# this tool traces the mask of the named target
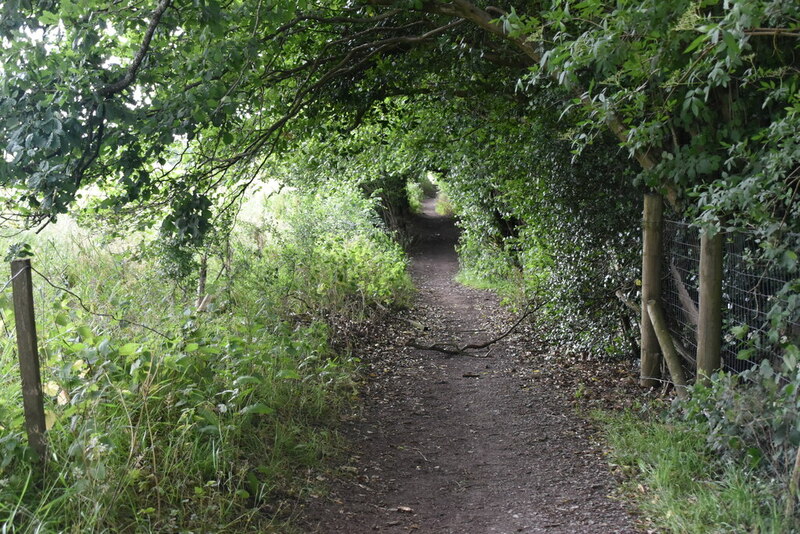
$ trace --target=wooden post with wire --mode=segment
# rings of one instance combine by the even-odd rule
[[[662,361],[659,342],[648,312],[647,303],[651,300],[661,300],[661,272],[663,229],[663,201],[661,196],[656,194],[644,194],[643,235],[641,291],[642,300],[640,329],[641,333],[641,357],[640,384],[645,387],[655,387],[659,385],[661,365]]]
[[[706,380],[721,366],[722,290],[723,265],[724,257],[724,235],[719,231],[711,237],[705,230],[701,235],[699,295],[697,339],[697,372],[698,380]]]
[[[45,460],[47,447],[45,435],[46,427],[43,404],[40,368],[38,355],[30,258],[11,261],[13,300],[18,351],[22,388],[24,414],[29,443],[41,462]]]

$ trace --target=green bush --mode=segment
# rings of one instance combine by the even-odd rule
[[[450,199],[446,193],[441,191],[437,193],[436,198],[435,210],[437,214],[448,217],[453,216],[455,212],[453,205],[450,200]]]
[[[504,293],[516,287],[516,301],[529,300],[546,304],[536,317],[549,341],[569,350],[614,356],[637,354],[637,319],[620,301],[615,292],[621,290],[635,297],[640,262],[640,192],[629,186],[630,171],[629,164],[615,155],[616,150],[610,140],[602,137],[578,154],[573,153],[568,142],[554,137],[545,129],[546,118],[537,116],[525,130],[525,150],[510,150],[505,142],[495,140],[497,150],[490,161],[465,161],[441,180],[441,188],[447,193],[462,229],[459,247],[463,280],[477,280]]]
[[[247,295],[258,294],[261,306],[280,311],[283,315],[307,314],[316,319],[330,321],[343,317],[362,320],[373,310],[407,303],[412,289],[402,248],[387,234],[381,221],[375,213],[375,204],[352,189],[341,188],[334,190],[322,190],[313,196],[290,192],[270,201],[267,212],[273,214],[257,225],[249,225],[246,231],[259,236],[259,241],[241,245],[234,257],[238,291]]]
[[[707,441],[710,448],[721,457],[744,464],[763,472],[765,476],[787,481],[793,466],[797,449],[800,444],[800,393],[798,387],[800,376],[796,355],[787,355],[780,370],[776,370],[767,359],[759,365],[738,375],[720,372],[714,375],[709,384],[699,383],[693,386],[690,400],[676,404],[676,413],[686,421],[706,426],[708,430]]]
[[[422,202],[425,196],[425,193],[422,186],[419,182],[410,180],[406,184],[406,191],[410,208],[413,213],[420,213],[422,209]]]

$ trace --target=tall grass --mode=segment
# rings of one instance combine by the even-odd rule
[[[187,285],[168,280],[147,236],[109,245],[101,237],[80,232],[35,239],[33,265],[47,279],[35,274],[37,318],[48,424],[49,457],[43,472],[32,465],[24,434],[9,291],[0,292],[0,518],[5,532],[197,532],[284,531],[295,500],[316,487],[312,472],[339,449],[334,422],[356,391],[353,375],[358,359],[331,350],[332,330],[343,317],[364,321],[375,308],[386,308],[407,298],[410,286],[402,253],[378,225],[370,204],[352,191],[330,191],[315,195],[288,194],[274,201],[260,223],[238,224],[224,255],[210,260],[208,291],[215,299],[207,312],[196,312],[193,292],[184,291]]]
[[[681,533],[776,533],[797,532],[800,527],[795,517],[785,517],[781,502],[782,486],[759,477],[745,466],[723,461],[709,450],[706,438],[707,430],[699,426],[672,421],[647,420],[629,414],[596,414],[604,426],[611,450],[611,462],[627,475],[627,496],[637,503],[646,525],[659,531]]]

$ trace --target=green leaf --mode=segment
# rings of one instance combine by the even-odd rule
[[[276,378],[280,379],[295,380],[299,380],[302,378],[297,371],[292,369],[285,369],[280,371],[276,374]]]
[[[62,326],[66,326],[70,323],[68,314],[63,312],[59,312],[61,313],[56,314],[54,321],[57,325]]]
[[[792,271],[797,267],[798,259],[798,255],[795,251],[791,250],[786,250],[783,255],[781,263],[787,270]]]
[[[212,412],[209,409],[201,407],[202,408],[198,408],[197,413],[206,421],[213,425],[218,426],[219,424],[219,420],[217,416]]]
[[[689,53],[693,51],[699,47],[702,43],[708,39],[708,34],[702,34],[692,41],[692,42],[684,51],[684,53]]]
[[[256,403],[246,407],[241,410],[241,414],[247,415],[250,414],[265,415],[269,415],[273,414],[275,410],[263,403]]]
[[[234,382],[234,386],[239,387],[246,385],[258,384],[262,384],[262,379],[254,376],[242,376],[237,378]]]
[[[134,354],[140,345],[136,343],[127,343],[118,349],[119,355],[124,356],[129,356]]]
[[[734,327],[731,330],[732,334],[738,339],[744,339],[747,334],[749,330],[749,325],[745,324],[740,326]]]
[[[730,32],[724,32],[723,37],[729,56],[738,56],[740,53],[740,48],[738,43],[734,37]]]
[[[763,454],[761,450],[756,447],[749,447],[747,450],[747,455],[750,461],[751,467],[755,468],[760,464],[763,458]]]
[[[60,20],[59,16],[55,13],[48,11],[44,11],[39,14],[38,19],[41,24],[46,25],[54,25],[59,24]]]
[[[27,258],[34,256],[30,244],[23,242],[10,245],[7,251],[4,261],[9,262],[15,259]]]
[[[93,334],[89,327],[85,326],[81,326],[79,327],[78,327],[77,331],[82,340],[90,340],[93,338]]]

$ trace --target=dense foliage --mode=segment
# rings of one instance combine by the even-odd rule
[[[309,468],[324,472],[321,461],[338,452],[334,423],[355,393],[355,360],[345,349],[360,320],[408,298],[409,284],[402,252],[380,229],[370,203],[352,191],[340,190],[314,196],[288,193],[273,195],[266,213],[261,205],[249,207],[249,222],[237,221],[228,256],[209,258],[207,291],[214,299],[198,312],[193,297],[163,275],[158,258],[141,257],[142,245],[134,238],[108,243],[78,230],[70,243],[63,225],[33,245],[38,325],[48,426],[49,457],[44,475],[31,460],[24,433],[9,289],[0,292],[0,425],[0,514],[6,532],[183,531],[273,531],[291,514],[292,501],[315,489],[308,479]]]
[[[175,246],[199,245],[255,178],[289,158],[305,168],[329,167],[322,175],[362,179],[367,190],[383,192],[389,219],[402,219],[405,182],[427,171],[440,171],[456,199],[460,193],[467,264],[498,247],[511,268],[550,273],[565,317],[579,319],[584,304],[597,311],[588,317],[623,317],[622,307],[608,313],[608,290],[634,287],[626,253],[636,247],[633,225],[639,192],[646,187],[665,193],[674,210],[712,230],[743,227],[758,233],[765,257],[797,272],[798,198],[798,74],[796,66],[798,7],[792,3],[771,1],[526,2],[490,8],[466,1],[409,3],[265,2],[250,0],[196,3],[166,0],[150,5],[87,1],[74,3],[6,2],[2,28],[4,55],[0,93],[4,158],[0,161],[0,178],[7,196],[6,212],[36,223],[65,210],[93,184],[92,217],[118,217],[130,226],[157,223]],[[798,307],[785,298],[776,300],[772,314],[776,329],[798,318]],[[584,274],[578,294],[565,294],[563,281]],[[600,185],[606,203],[587,203],[587,194]],[[594,266],[602,254],[610,254],[611,270]],[[639,163],[633,173],[623,161],[625,151]],[[587,285],[600,286],[602,299],[590,297]],[[489,271],[510,272],[498,264]]]
[[[523,287],[526,299],[549,302],[542,319],[561,327],[548,330],[578,349],[616,353],[635,351],[636,320],[614,296],[617,290],[636,298],[639,199],[644,191],[662,193],[675,217],[684,218],[708,232],[747,230],[757,245],[753,265],[780,265],[790,279],[770,303],[765,328],[731,333],[747,337],[753,348],[770,345],[789,357],[797,353],[800,318],[800,143],[800,4],[783,0],[520,0],[493,5],[483,1],[204,0],[101,1],[9,0],[2,5],[0,80],[0,177],[6,218],[37,226],[72,208],[83,210],[82,220],[105,221],[114,232],[160,225],[163,267],[182,280],[199,267],[197,250],[216,251],[228,269],[251,272],[257,261],[228,262],[224,246],[231,227],[224,222],[254,182],[277,173],[304,187],[332,180],[357,185],[372,198],[381,199],[384,220],[399,229],[408,210],[407,185],[434,172],[453,205],[464,231],[460,249],[465,278],[475,283]],[[261,282],[276,281],[286,289],[272,304],[292,303],[293,313],[319,319],[338,313],[317,304],[295,302],[301,291],[323,295],[349,311],[351,291],[382,301],[382,290],[351,278],[351,271],[329,273],[307,258],[336,266],[350,260],[370,278],[369,255],[376,249],[394,264],[396,249],[380,239],[362,256],[350,249],[349,229],[330,239],[304,240],[304,232],[277,234],[295,244],[275,255],[304,274],[294,279],[293,269],[264,270]],[[392,269],[376,278],[391,286],[403,278]],[[708,405],[723,410],[722,388],[707,397]],[[328,222],[323,216],[320,223],[306,222],[311,237]],[[791,373],[775,383],[795,382]]]
[[[35,220],[65,210],[88,184],[97,184],[104,192],[103,208],[130,210],[134,206],[171,206],[164,228],[194,242],[205,233],[219,197],[235,197],[274,156],[306,139],[321,144],[340,134],[372,146],[386,146],[399,129],[429,133],[435,125],[451,142],[431,142],[423,151],[403,152],[402,164],[440,168],[435,160],[457,152],[472,152],[476,160],[491,161],[495,144],[471,145],[459,142],[473,133],[448,104],[463,99],[475,117],[508,122],[502,111],[514,103],[530,106],[533,113],[562,118],[546,125],[549,137],[571,139],[580,149],[608,128],[644,168],[637,180],[666,193],[675,207],[715,227],[734,225],[757,228],[776,249],[769,252],[787,262],[783,234],[796,223],[797,153],[794,137],[798,109],[796,55],[798,7],[791,3],[759,0],[723,2],[681,0],[670,2],[525,2],[502,9],[460,0],[453,2],[339,4],[335,2],[266,3],[247,0],[199,3],[164,0],[153,6],[88,1],[75,3],[11,2],[4,4],[2,90],[4,155],[0,173],[12,209]],[[502,147],[522,158],[530,139],[511,138]],[[561,87],[546,100],[526,92],[528,87]],[[478,166],[469,178],[480,183],[487,173]]]
[[[545,115],[534,108],[516,106],[482,124],[475,120],[482,133],[463,140],[464,150],[452,156],[446,173],[440,180],[459,217],[463,232],[459,249],[465,281],[503,288],[512,300],[519,299],[520,288],[526,300],[548,303],[539,316],[552,340],[570,344],[575,349],[605,351],[615,354],[629,354],[637,349],[630,342],[636,318],[620,305],[616,291],[633,291],[640,260],[639,216],[640,190],[629,186],[631,167],[615,145],[606,137],[577,155],[571,152],[569,140],[552,137],[556,119]],[[489,147],[488,153],[480,152],[481,145]],[[484,178],[475,181],[476,173]]]

